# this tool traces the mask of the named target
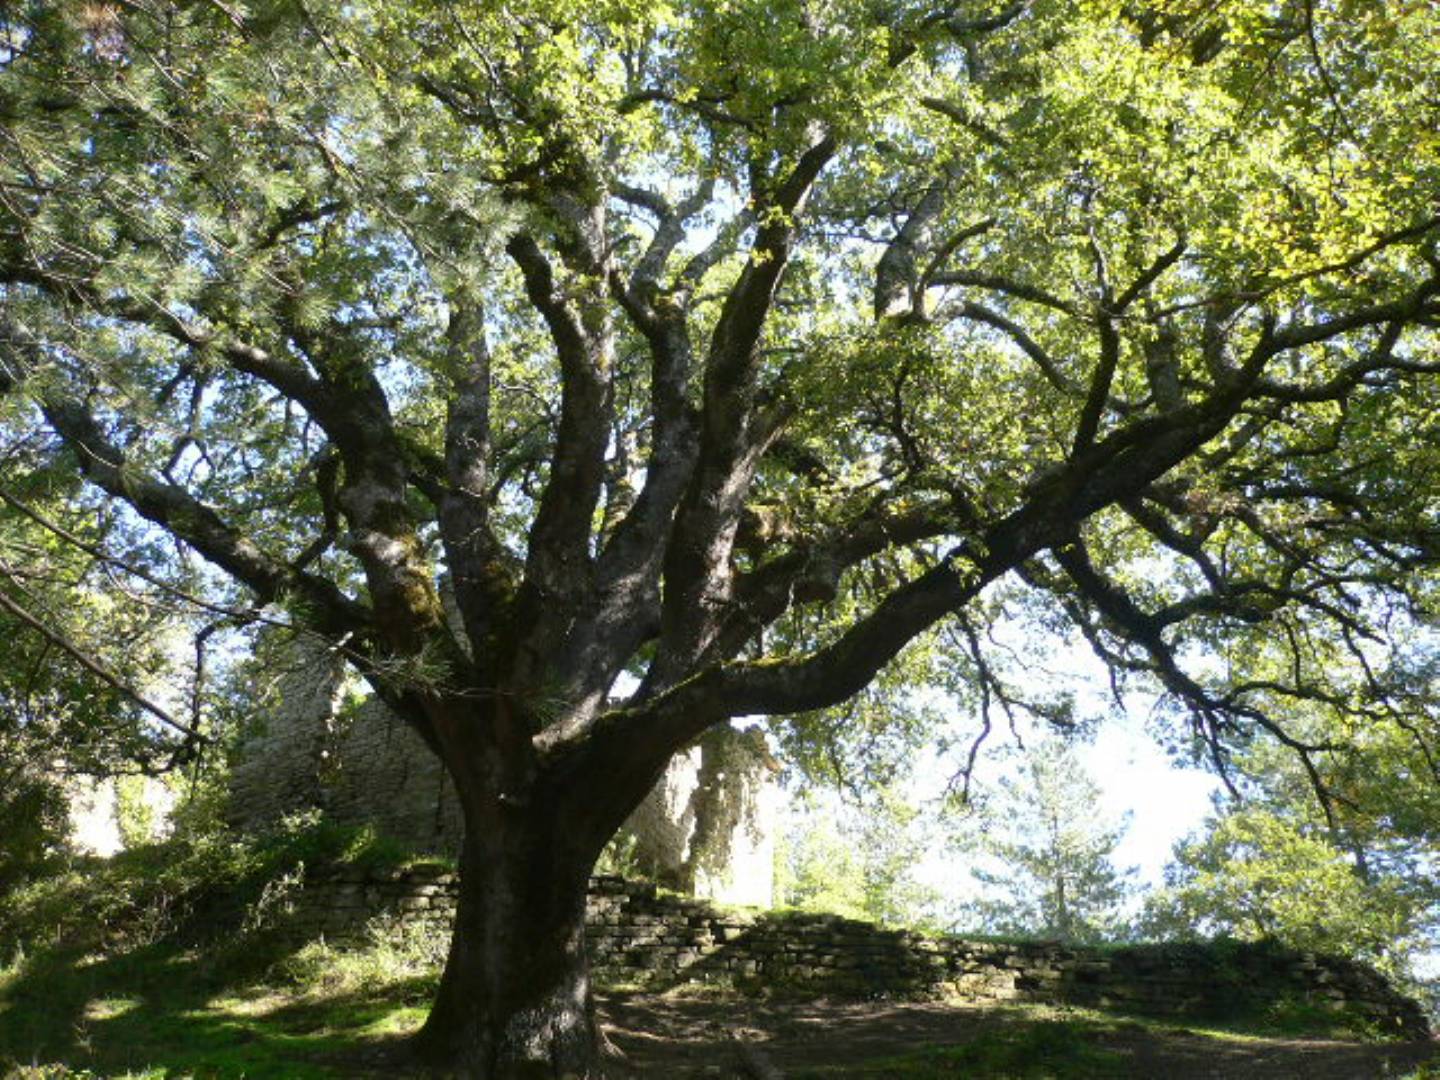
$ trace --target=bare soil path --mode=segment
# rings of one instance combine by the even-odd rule
[[[927,1046],[956,1046],[1017,1029],[1063,1024],[1069,1036],[1090,1043],[1105,1065],[1088,1056],[1070,1072],[1063,1061],[1031,1071],[990,1075],[1163,1078],[1167,1080],[1373,1080],[1403,1076],[1428,1061],[1440,1076],[1440,1043],[1362,1043],[1320,1039],[1239,1037],[1086,1014],[1067,1023],[1066,1014],[927,1003],[802,1002],[609,994],[601,996],[601,1015],[612,1041],[626,1056],[611,1069],[615,1078],[754,1077],[754,1066],[747,1068],[736,1042],[754,1047],[786,1077],[948,1075],[943,1069],[929,1074],[860,1070],[864,1063],[911,1053]],[[986,1074],[966,1068],[952,1075],[978,1078]]]

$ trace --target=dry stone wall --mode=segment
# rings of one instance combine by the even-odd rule
[[[1028,1002],[1085,1005],[1160,1016],[1224,1018],[1283,1008],[1310,1007],[1337,1011],[1370,1023],[1378,1033],[1419,1039],[1429,1035],[1423,1011],[1368,967],[1342,959],[1281,949],[1268,944],[1152,945],[1097,949],[1042,942],[998,943],[901,931],[829,915],[726,910],[702,901],[657,894],[655,886],[611,877],[592,878],[587,933],[592,962],[600,978],[659,987],[684,982],[754,983],[825,995],[871,998],[949,998],[979,1003]],[[373,916],[388,913],[449,928],[458,884],[453,874],[434,868],[419,868],[385,877],[350,871],[312,880],[294,900],[288,926],[298,935],[323,934],[334,940],[358,933]]]

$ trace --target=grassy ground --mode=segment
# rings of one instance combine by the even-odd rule
[[[783,1000],[708,999],[671,993],[663,996],[608,997],[602,1010],[614,1041],[630,1054],[631,1076],[690,1077],[736,1075],[735,1064],[759,1051],[789,1080],[989,1078],[1165,1078],[1169,1080],[1230,1080],[1374,1080],[1401,1077],[1440,1080],[1440,1071],[1423,1072],[1440,1052],[1433,1043],[1382,1043],[1270,1032],[1257,1034],[1222,1028],[1204,1029],[1071,1007]]]
[[[384,947],[347,955],[345,971],[287,972],[287,965],[324,962],[315,950],[247,975],[252,962],[243,957],[219,958],[208,952],[157,945],[111,959],[55,952],[0,979],[0,1062],[22,1077],[22,1065],[63,1063],[85,1075],[137,1077],[334,1077],[348,1072],[326,1063],[348,1057],[368,1042],[383,1042],[418,1026],[434,981],[430,970],[414,971],[388,957]]]
[[[397,921],[375,921],[364,940],[342,949],[316,941],[297,949],[284,945],[282,902],[308,864],[392,861],[400,857],[359,836],[300,829],[256,845],[171,847],[75,867],[0,901],[0,1078],[32,1080],[77,1076],[145,1078],[295,1078],[404,1076],[399,1053],[406,1035],[418,1028],[435,985],[445,942]],[[1332,1041],[1327,1017],[1256,1017],[1247,1028],[1203,1031],[1085,1011],[744,998],[682,989],[661,996],[612,988],[601,995],[602,1019],[627,1058],[611,1067],[614,1077],[738,1076],[736,1046],[742,1043],[769,1055],[791,1080],[969,1077],[1275,1076],[1440,1078],[1440,1070],[1423,1071],[1435,1048]]]
[[[144,1078],[328,1078],[409,1075],[396,1061],[404,1036],[420,1025],[435,979],[434,944],[406,939],[400,927],[379,925],[365,946],[343,951],[313,944],[292,955],[266,953],[262,934],[227,948],[194,949],[159,943],[107,958],[55,950],[11,968],[0,980],[0,1076],[15,1080],[78,1076]],[[762,1049],[790,1080],[938,1080],[942,1077],[1006,1078],[1197,1077],[1408,1077],[1440,1080],[1440,1070],[1424,1071],[1435,1047],[1332,1040],[1288,1032],[1252,1033],[1189,1028],[1086,1011],[1023,1007],[999,1008],[773,1000],[679,993],[663,995],[601,993],[602,1018],[627,1058],[611,1068],[613,1077],[739,1076],[736,1039]]]
[[[378,921],[360,946],[339,951],[317,941],[296,951],[282,932],[286,896],[301,882],[308,866],[404,864],[408,856],[371,835],[299,822],[257,841],[237,842],[210,837],[136,849],[109,860],[79,860],[0,900],[0,1076],[94,1075],[108,1077],[326,1077],[349,1074],[325,1063],[417,1027],[434,986],[443,944],[401,925]]]

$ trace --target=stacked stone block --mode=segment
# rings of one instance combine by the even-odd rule
[[[1370,1022],[1378,1032],[1417,1039],[1429,1035],[1422,1009],[1367,966],[1343,959],[1249,943],[1186,944],[1088,948],[1041,941],[989,942],[892,929],[831,915],[720,908],[703,901],[659,894],[653,885],[610,877],[592,878],[586,931],[592,962],[599,978],[659,988],[683,982],[750,984],[821,995],[868,998],[943,999],[973,1003],[1031,1002],[1082,1005],[1167,1017],[1249,1016],[1273,1007],[1301,1005],[1333,1010]],[[375,914],[396,913],[448,930],[459,885],[453,873],[435,868],[418,868],[386,877],[349,872],[312,880],[295,901],[289,925],[298,934],[340,938],[357,933]]]

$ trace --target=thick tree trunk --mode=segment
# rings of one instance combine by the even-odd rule
[[[416,1042],[421,1058],[445,1073],[471,1080],[509,1080],[521,1078],[591,1077],[598,1075],[600,1039],[593,1008],[584,935],[584,920],[588,881],[594,858],[558,837],[546,809],[531,807],[521,820],[502,828],[494,815],[487,821],[468,820],[460,867],[460,894],[449,955],[432,1011]]]

